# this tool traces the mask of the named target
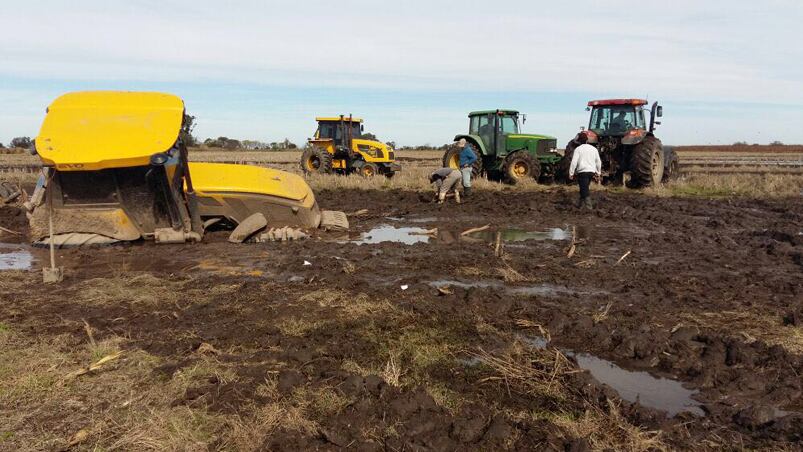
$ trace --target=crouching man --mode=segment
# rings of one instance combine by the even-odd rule
[[[585,132],[581,132],[577,139],[580,144],[574,151],[571,162],[569,173],[570,180],[577,178],[580,190],[580,196],[576,206],[592,209],[593,207],[590,197],[590,184],[593,179],[597,178],[601,175],[602,163],[597,149],[592,145],[587,143],[589,137]]]
[[[435,184],[436,189],[437,201],[440,204],[444,202],[449,192],[453,192],[455,200],[459,205],[460,201],[460,197],[459,188],[461,184],[462,175],[460,171],[452,168],[442,168],[435,171],[429,177],[430,183]]]

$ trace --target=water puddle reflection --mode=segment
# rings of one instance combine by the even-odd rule
[[[687,389],[678,381],[660,377],[655,377],[645,371],[630,371],[622,368],[610,361],[585,353],[577,353],[567,350],[561,350],[564,354],[575,358],[579,367],[589,372],[599,382],[607,385],[615,390],[621,398],[629,402],[638,402],[643,406],[665,411],[672,417],[681,412],[689,412],[699,416],[704,416],[705,412],[700,408],[701,404],[691,398],[699,391]],[[521,337],[527,343],[536,349],[545,349],[549,343],[545,338],[536,336]]]
[[[31,268],[34,259],[31,253],[25,245],[10,244],[0,243],[0,271],[5,270],[28,270]]]
[[[381,225],[365,233],[358,239],[350,242],[360,245],[365,244],[376,244],[390,242],[410,245],[418,243],[428,243],[433,237],[426,234],[427,230],[422,228],[412,227],[402,227],[398,228],[386,225]]]

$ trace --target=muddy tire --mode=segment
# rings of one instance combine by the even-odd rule
[[[631,180],[632,187],[640,187],[657,186],[662,182],[664,171],[664,154],[660,140],[654,137],[650,136],[646,138],[633,149],[630,162]]]
[[[323,174],[330,174],[333,170],[333,156],[324,149],[316,147],[304,150],[300,163],[302,171],[306,174],[316,173]]]
[[[503,165],[503,178],[504,182],[513,185],[527,178],[532,178],[537,182],[540,175],[540,165],[530,154],[525,151],[518,151],[507,156]]]
[[[580,144],[574,139],[567,143],[563,158],[558,162],[555,177],[556,181],[568,184],[573,182],[569,178],[569,173],[574,151]]]
[[[460,169],[459,164],[459,155],[462,149],[457,145],[452,145],[445,151],[442,161],[443,167],[447,168]],[[472,178],[478,177],[482,174],[483,168],[481,155],[474,144],[470,143],[471,148],[474,152],[477,159],[473,165],[472,172]]]
[[[679,159],[676,153],[672,149],[667,149],[664,155],[665,161],[665,165],[663,177],[661,182],[666,182],[677,179],[679,176]]]
[[[361,176],[367,178],[371,178],[379,174],[379,169],[377,165],[373,163],[367,162],[359,167],[358,172]]]

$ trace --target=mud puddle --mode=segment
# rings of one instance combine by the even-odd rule
[[[351,240],[350,243],[354,243],[360,245],[366,244],[395,243],[400,243],[410,245],[418,243],[427,243],[433,238],[426,234],[427,230],[422,228],[412,227],[395,227],[388,225],[381,225],[362,234],[360,238],[355,240]]]
[[[637,402],[643,406],[664,411],[670,416],[674,416],[681,412],[688,412],[700,416],[706,416],[699,403],[691,398],[700,391],[686,389],[681,382],[661,377],[655,377],[645,371],[630,371],[622,368],[610,361],[585,353],[576,353],[570,350],[560,349],[565,355],[575,358],[579,367],[589,372],[599,382],[607,385],[616,391],[622,399],[632,403]],[[537,336],[521,337],[526,343],[535,348],[540,349],[545,349],[550,342],[544,338]]]
[[[437,288],[450,287],[458,287],[463,289],[478,288],[498,288],[512,294],[530,296],[534,295],[549,296],[556,296],[568,294],[587,295],[603,295],[608,293],[601,290],[583,290],[575,289],[563,286],[548,284],[541,284],[526,286],[510,286],[501,282],[492,280],[480,280],[468,282],[449,279],[442,279],[428,282],[429,286]]]
[[[472,237],[488,241],[494,241],[498,232],[501,236],[501,240],[505,242],[522,242],[530,240],[541,241],[562,241],[571,239],[572,233],[569,228],[564,229],[558,228],[551,228],[544,231],[531,231],[509,228],[510,229],[490,230],[469,234]]]
[[[27,246],[23,245],[0,243],[0,271],[7,270],[27,270],[31,269],[34,259],[32,254],[27,248]]]

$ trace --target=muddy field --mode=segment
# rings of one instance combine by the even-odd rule
[[[46,252],[22,244],[24,236],[1,235],[0,266],[17,269],[0,271],[0,450],[94,449],[253,450],[348,449],[365,450],[524,450],[773,449],[800,450],[803,431],[803,205],[799,197],[775,200],[658,198],[637,193],[597,193],[598,208],[591,214],[570,207],[574,192],[558,187],[544,191],[477,191],[468,204],[439,206],[421,201],[417,192],[366,190],[318,193],[321,206],[369,211],[353,217],[351,233],[318,232],[311,240],[296,243],[231,245],[223,232],[207,236],[206,243],[190,246],[120,245],[93,250],[59,250],[59,262],[66,267],[66,282],[57,286],[40,285]],[[24,233],[24,216],[15,208],[0,209],[0,225]],[[486,230],[465,236],[461,231],[486,225]]]

